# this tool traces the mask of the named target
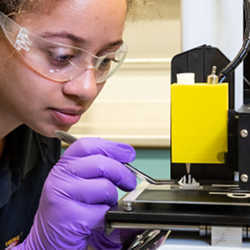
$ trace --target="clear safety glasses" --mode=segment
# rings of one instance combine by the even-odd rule
[[[116,51],[112,51],[99,56],[95,56],[88,51],[81,48],[50,41],[29,31],[25,28],[21,26],[0,11],[0,25],[6,37],[12,45],[21,56],[25,63],[36,72],[48,79],[58,82],[67,82],[77,77],[87,70],[93,70],[95,73],[96,83],[104,83],[119,67],[125,59],[127,52],[127,48],[125,44],[122,44]]]

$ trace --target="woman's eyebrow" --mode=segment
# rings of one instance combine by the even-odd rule
[[[111,42],[104,46],[102,50],[107,50],[111,49],[115,47],[119,47],[123,44],[123,40],[121,39],[118,40],[113,42]]]
[[[87,47],[88,42],[84,38],[80,37],[68,32],[62,31],[64,32],[44,32],[41,36],[46,39],[51,38],[61,38],[68,39],[77,44],[86,45]],[[111,42],[103,46],[102,51],[110,49],[116,47],[120,46],[123,42],[122,38],[121,40],[120,38],[119,40]]]
[[[80,37],[74,35],[74,34],[66,32],[62,31],[64,32],[44,32],[41,36],[46,39],[49,38],[63,38],[68,39],[75,43],[82,44],[86,44],[87,42],[86,40]]]

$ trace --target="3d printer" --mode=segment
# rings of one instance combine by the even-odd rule
[[[127,195],[119,202],[118,206],[107,212],[106,220],[109,228],[141,228],[145,229],[154,228],[165,229],[192,226],[203,228],[207,233],[213,226],[233,227],[242,231],[242,237],[247,237],[250,226],[250,104],[245,104],[239,109],[235,110],[233,102],[234,86],[234,80],[233,71],[247,56],[250,46],[250,1],[244,0],[245,30],[243,45],[235,59],[231,63],[223,57],[223,61],[206,59],[203,71],[199,68],[187,69],[198,74],[198,83],[191,85],[176,84],[176,74],[184,69],[172,67],[171,104],[171,181],[164,185],[154,185],[146,183]],[[207,75],[211,69],[212,65],[216,65],[220,72],[218,84],[209,85],[205,83]],[[203,47],[198,49],[205,49],[209,55],[210,47]],[[191,52],[197,53],[197,47]]]

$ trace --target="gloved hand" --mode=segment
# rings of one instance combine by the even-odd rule
[[[135,150],[130,146],[126,144],[117,143],[97,138],[82,138],[73,143],[65,152],[61,158],[51,171],[45,182],[41,196],[39,206],[30,232],[24,242],[13,248],[23,250],[37,250],[44,249],[48,250],[57,249],[86,249],[93,230],[93,237],[97,242],[98,238],[105,246],[100,249],[117,249],[121,248],[120,242],[115,242],[100,232],[100,228],[105,229],[103,223],[105,214],[109,208],[117,203],[118,195],[116,186],[125,191],[130,191],[134,189],[136,185],[136,176],[120,162],[132,162],[135,157]],[[98,227],[98,234],[94,233]]]

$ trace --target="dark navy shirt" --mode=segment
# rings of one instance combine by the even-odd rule
[[[56,139],[48,138],[41,136],[25,126],[20,126],[6,137],[6,141],[3,154],[0,160],[0,249],[4,249],[7,242],[11,242],[12,239],[16,237],[20,238],[20,242],[24,240],[28,233],[33,223],[33,219],[39,203],[40,196],[44,182],[50,170],[60,157],[60,141]]]

